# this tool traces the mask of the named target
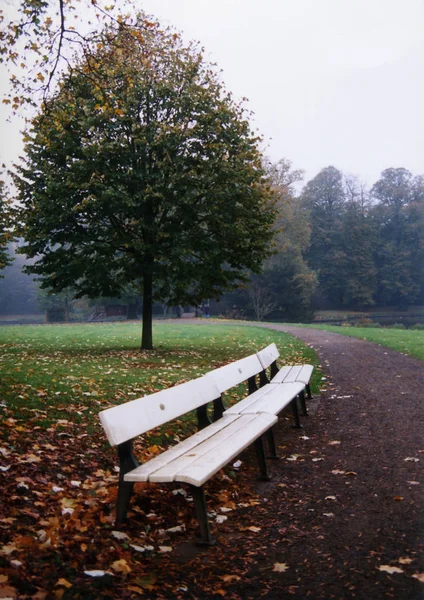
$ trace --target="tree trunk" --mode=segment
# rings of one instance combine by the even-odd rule
[[[148,350],[153,349],[152,322],[153,288],[153,278],[151,273],[146,273],[143,278],[143,297],[142,320],[142,335],[141,350]]]

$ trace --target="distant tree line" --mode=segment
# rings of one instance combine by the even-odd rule
[[[227,302],[229,315],[268,319],[309,320],[315,308],[362,310],[373,306],[402,308],[424,302],[424,177],[415,175],[403,168],[390,168],[383,171],[378,181],[368,190],[357,178],[345,175],[333,166],[325,168],[306,184],[299,196],[294,193],[293,184],[301,178],[301,171],[292,171],[289,161],[283,161],[269,167],[270,176],[277,191],[279,212],[275,223],[276,237],[276,254],[266,261],[262,275],[252,277],[250,285],[242,292],[223,298]]]
[[[388,168],[369,190],[356,178],[347,176],[333,166],[324,169],[304,186],[299,195],[294,188],[302,179],[302,171],[292,169],[290,161],[282,160],[275,164],[266,164],[266,170],[276,197],[276,218],[274,222],[274,254],[264,262],[262,274],[251,273],[249,282],[231,293],[223,294],[219,301],[210,303],[211,314],[243,318],[309,321],[315,309],[324,308],[362,310],[373,306],[403,308],[411,305],[424,303],[424,176],[415,176],[403,168]],[[39,290],[35,279],[21,272],[26,260],[17,254],[12,263],[3,270],[4,279],[0,279],[0,314],[44,311],[50,320],[66,320],[70,318],[85,318],[97,310],[95,306],[106,306],[120,303],[128,306],[127,316],[134,319],[141,304],[137,290],[130,286],[117,298],[82,299],[76,302],[70,287],[57,294]],[[177,315],[181,310],[154,304],[154,314]],[[9,242],[9,253],[4,252],[7,244],[3,244],[3,264],[9,263],[16,245]]]

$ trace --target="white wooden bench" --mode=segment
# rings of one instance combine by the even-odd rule
[[[294,419],[294,427],[301,428],[297,404],[297,399],[304,390],[305,384],[299,381],[288,382],[284,385],[278,386],[269,383],[263,366],[257,354],[238,360],[208,373],[214,379],[221,395],[238,385],[247,381],[249,395],[226,410],[221,403],[223,416],[271,414],[277,416],[285,407],[290,406]],[[272,427],[265,433],[268,439],[270,454],[270,458],[278,458]],[[257,386],[257,376],[259,376],[261,387]]]
[[[120,471],[116,515],[117,525],[125,520],[133,487],[135,482],[186,482],[191,490],[199,523],[202,543],[210,544],[214,542],[210,531],[203,488],[203,484],[254,442],[262,479],[269,479],[261,436],[278,421],[274,414],[262,413],[224,414],[220,391],[214,378],[209,374],[197,379],[102,411],[99,416],[110,444],[117,447],[120,463]],[[137,436],[195,409],[197,410],[200,431],[142,465],[133,454],[132,440]],[[206,408],[210,401],[214,401],[214,415],[217,420],[212,423],[208,420]]]
[[[306,391],[308,399],[312,398],[310,385],[310,381],[314,367],[308,364],[302,365],[288,365],[278,368],[277,361],[280,355],[274,342],[256,354],[264,370],[265,376],[262,374],[262,385],[267,383],[276,384],[300,383],[304,385],[304,389],[300,392],[299,396],[302,408],[303,415],[308,415],[305,397],[305,391]],[[266,373],[267,368],[270,368],[270,374],[269,379]]]

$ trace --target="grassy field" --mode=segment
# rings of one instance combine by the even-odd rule
[[[139,352],[141,327],[139,323],[123,322],[108,324],[13,326],[0,328],[0,392],[3,404],[15,419],[27,420],[30,416],[33,425],[47,427],[55,420],[72,418],[73,422],[90,423],[100,410],[110,405],[145,395],[174,384],[186,381],[233,360],[246,356],[274,341],[279,348],[283,362],[316,362],[313,351],[298,341],[282,333],[258,328],[247,328],[242,326],[199,324],[188,326],[177,322],[154,324],[155,350],[148,352]]]
[[[388,328],[356,327],[349,327],[326,325],[308,325],[308,327],[316,328],[353,337],[357,337],[366,340],[391,348],[399,352],[413,356],[424,361],[424,330],[419,330]]]

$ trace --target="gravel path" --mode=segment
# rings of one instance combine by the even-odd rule
[[[275,584],[264,597],[285,598],[288,590],[297,598],[360,598],[366,600],[389,598],[408,600],[422,598],[424,574],[423,553],[423,485],[422,469],[424,462],[424,363],[386,348],[361,340],[318,330],[276,325],[268,326],[294,335],[313,347],[319,355],[328,382],[315,413],[304,426],[305,435],[296,439],[291,436],[288,448],[293,453],[278,470],[288,487],[271,486],[268,501],[277,506],[292,493],[290,478],[296,481],[297,510],[290,513],[301,533],[296,540],[290,535],[284,553],[289,569],[282,575],[277,590]],[[290,577],[291,554],[296,566],[295,572]],[[279,538],[271,535],[271,539],[279,546]]]

